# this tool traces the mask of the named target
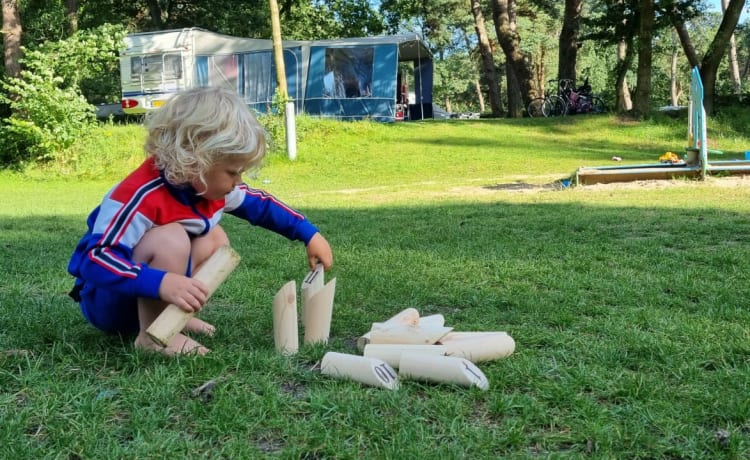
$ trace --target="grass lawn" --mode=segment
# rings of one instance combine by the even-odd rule
[[[223,222],[243,261],[210,301],[202,317],[219,328],[215,337],[201,341],[214,350],[205,357],[165,358],[133,350],[130,338],[102,334],[87,324],[67,294],[71,284],[66,262],[85,226],[86,216],[111,186],[139,162],[144,131],[138,126],[103,126],[76,148],[74,158],[0,177],[0,458],[113,458],[435,458],[750,458],[750,178],[712,177],[705,181],[680,180],[560,188],[555,185],[579,166],[609,165],[614,155],[629,163],[655,162],[666,151],[683,152],[687,121],[659,118],[639,123],[603,116],[512,120],[460,120],[386,124],[299,120],[298,159],[294,163],[275,153],[250,184],[268,190],[305,213],[325,234],[334,248],[335,264],[327,278],[338,278],[331,337],[327,345],[305,346],[292,358],[274,352],[271,307],[274,294],[289,280],[300,282],[307,272],[303,246],[228,216]],[[457,331],[506,331],[516,340],[516,352],[506,359],[478,364],[491,383],[488,391],[404,380],[395,392],[322,376],[314,366],[328,350],[356,354],[356,337],[408,306],[425,315],[440,313]],[[708,121],[710,147],[725,151],[724,159],[740,158],[750,147],[748,118],[725,116]],[[193,398],[192,390],[211,380],[216,382],[211,398]]]

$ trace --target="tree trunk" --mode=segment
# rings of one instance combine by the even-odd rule
[[[523,101],[521,97],[521,90],[515,73],[506,61],[505,67],[506,71],[507,101],[508,110],[507,115],[510,118],[514,118],[521,117],[523,113],[524,107]]]
[[[691,67],[699,66],[704,92],[704,108],[709,115],[713,113],[713,100],[715,92],[715,84],[719,65],[736,27],[746,0],[729,0],[719,28],[700,63],[684,23],[673,24],[677,31],[682,45]]]
[[[632,103],[630,91],[627,83],[626,76],[628,70],[632,62],[633,56],[632,46],[629,46],[628,42],[623,37],[618,44],[617,49],[616,84],[617,98],[616,107],[617,113],[629,112],[632,108]]]
[[[578,38],[580,27],[582,6],[583,0],[565,0],[565,8],[562,28],[559,39],[558,74],[558,79],[570,79],[576,82],[576,70],[578,45]]]
[[[77,0],[65,0],[65,13],[68,20],[69,33],[70,35],[75,34],[78,30],[78,21]]]
[[[485,103],[484,98],[481,87],[481,84],[478,78],[474,80],[475,86],[475,88],[477,95],[480,112],[481,113],[483,113],[485,109]],[[493,116],[495,116],[494,113]]]
[[[160,5],[158,0],[147,0],[148,9],[154,29],[155,30],[160,30],[163,28],[164,22],[162,18],[162,9]]]
[[[671,59],[670,72],[670,101],[672,106],[679,106],[679,98],[681,93],[681,89],[679,83],[677,75],[678,67],[678,48],[675,46],[672,51]]]
[[[17,0],[2,0],[2,24],[5,74],[10,77],[18,77],[20,74],[20,65],[19,60],[22,52],[20,47],[21,45],[22,25],[18,9],[18,4]]]
[[[500,94],[493,55],[492,48],[486,32],[486,28],[479,0],[471,0],[471,8],[474,19],[479,48],[482,64],[482,71],[484,79],[487,83],[491,112],[493,117],[500,117],[502,110],[500,100]],[[479,91],[480,101],[480,106],[482,106],[481,91]]]
[[[729,53],[728,57],[730,74],[733,81],[735,94],[742,94],[741,84],[741,80],[738,62],[735,34],[732,34],[730,38],[729,47]],[[725,13],[728,5],[728,0],[722,0],[722,12]]]
[[[538,94],[540,95],[544,94],[546,80],[546,69],[544,63],[546,60],[546,51],[544,47],[540,47],[533,66],[533,71],[534,85],[538,90]]]
[[[281,34],[281,30],[279,12],[279,8],[277,0],[269,0],[272,26],[272,35],[274,55],[274,61],[276,68],[277,90],[281,98],[285,101],[287,97],[287,86],[283,56],[283,46]]]
[[[638,58],[637,81],[636,91],[634,105],[634,113],[636,117],[642,118],[648,115],[650,111],[651,79],[652,69],[652,38],[655,19],[654,4],[654,0],[642,0],[640,6],[640,20],[638,42]]]
[[[520,48],[520,38],[515,27],[515,0],[491,0],[496,33],[506,58],[506,72],[508,76],[508,112],[510,117],[522,117],[523,109],[538,94],[533,79],[533,75],[530,56]],[[517,84],[518,89],[516,94],[511,94],[512,88],[511,83]],[[520,98],[521,104],[516,105]]]
[[[700,66],[700,60],[689,36],[689,34],[685,25],[684,22],[678,22],[680,23],[673,24],[680,40],[680,42],[687,58],[691,68],[698,66]]]

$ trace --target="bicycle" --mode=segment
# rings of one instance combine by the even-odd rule
[[[587,77],[582,86],[576,88],[573,80],[569,79],[561,79],[558,84],[559,94],[565,99],[566,105],[566,114],[605,113],[607,110],[606,105],[601,97],[595,95],[590,91],[592,90]]]
[[[540,117],[561,116],[567,114],[567,104],[564,98],[559,93],[554,95],[551,91],[547,90],[544,96],[535,98],[531,100],[527,108],[527,112],[530,117]],[[550,85],[554,83],[557,87],[557,80],[549,80]]]

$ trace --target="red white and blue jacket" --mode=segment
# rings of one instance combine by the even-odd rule
[[[198,196],[191,186],[180,187],[170,184],[155,164],[153,158],[149,158],[137,169],[107,193],[102,202],[89,216],[87,232],[79,242],[69,262],[68,271],[77,279],[71,296],[80,301],[79,291],[86,282],[131,296],[157,298],[160,284],[166,272],[132,260],[133,250],[146,232],[154,227],[176,222],[180,223],[189,235],[197,237],[204,235],[217,225],[225,212],[244,219],[250,223],[273,231],[293,240],[299,240],[307,244],[318,230],[302,214],[287,206],[268,193],[240,184],[221,200],[208,200]]]

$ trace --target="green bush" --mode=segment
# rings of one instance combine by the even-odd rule
[[[96,121],[94,107],[87,103],[75,87],[61,88],[63,79],[47,68],[38,68],[34,71],[26,70],[21,72],[20,78],[16,78],[0,83],[5,91],[14,96],[0,95],[4,101],[10,104],[13,114],[4,120],[0,130],[0,159],[5,165],[26,161],[41,161],[53,159],[57,153],[72,145],[75,140],[84,135],[85,131]]]
[[[19,77],[7,78],[0,82],[0,102],[10,105],[12,114],[0,122],[0,166],[16,166],[25,162],[49,161],[65,155],[65,150],[85,134],[95,123],[95,108],[85,100],[81,92],[81,82],[109,69],[111,62],[117,60],[117,54],[125,33],[123,27],[107,25],[94,29],[81,31],[64,40],[44,43],[35,49],[25,49],[22,61],[24,68]]]

